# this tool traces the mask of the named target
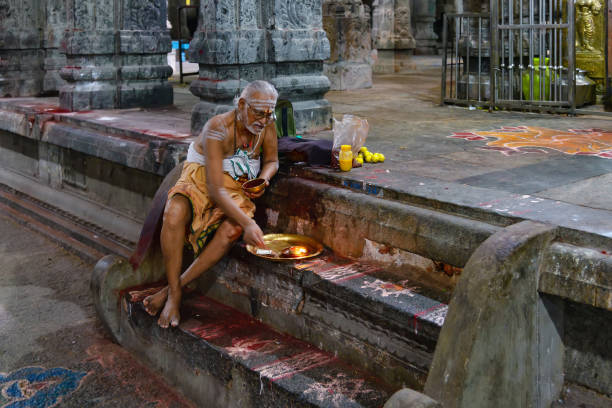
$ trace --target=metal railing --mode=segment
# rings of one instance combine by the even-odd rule
[[[441,103],[494,108],[500,108],[612,116],[612,112],[578,108],[585,103],[583,84],[577,82],[576,72],[575,13],[573,3],[565,0],[490,0],[490,13],[462,13],[446,14],[443,18],[443,57],[441,91]]]
[[[491,94],[490,45],[489,14],[483,13],[455,13],[444,15],[443,24],[443,49],[441,99],[441,103],[450,103],[469,106],[491,106]]]
[[[494,90],[492,94],[492,104],[496,107],[529,109],[533,108],[574,113],[576,108],[575,83],[574,6],[567,7],[568,2],[561,0],[491,0],[491,50],[492,86]]]

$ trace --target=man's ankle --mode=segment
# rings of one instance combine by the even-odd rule
[[[168,295],[174,297],[180,297],[182,293],[182,291],[180,286],[176,287],[173,287],[169,286],[168,289]]]

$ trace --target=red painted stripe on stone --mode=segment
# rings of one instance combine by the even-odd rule
[[[260,373],[260,375],[273,381],[277,381],[281,379],[288,378],[298,373],[328,364],[337,359],[333,356],[318,350],[312,352],[312,350],[289,356],[252,368],[252,369]]]

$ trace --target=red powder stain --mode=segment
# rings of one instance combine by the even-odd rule
[[[75,69],[79,70],[83,68],[79,66],[66,66],[63,68],[68,69]]]
[[[33,109],[35,113],[40,114],[61,114],[72,113],[72,111],[64,109],[56,105],[37,104],[33,105],[22,105]],[[93,112],[90,110],[85,111],[81,111],[75,112],[80,114]]]
[[[606,255],[608,254],[608,252],[604,250],[600,252],[603,254]]]
[[[85,352],[90,356],[85,360],[97,362],[102,369],[96,371],[94,375],[102,377],[106,382],[118,384],[123,388],[132,392],[141,400],[143,406],[154,406],[158,408],[195,408],[194,404],[181,396],[164,382],[161,377],[139,362],[123,348],[105,340],[89,347]]]

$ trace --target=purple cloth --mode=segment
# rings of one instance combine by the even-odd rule
[[[311,140],[300,138],[294,138],[284,137],[278,139],[278,151],[279,155],[283,156],[288,160],[292,162],[305,162],[312,165],[330,165],[333,142],[329,140]]]

